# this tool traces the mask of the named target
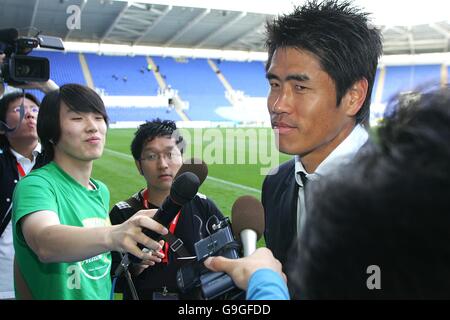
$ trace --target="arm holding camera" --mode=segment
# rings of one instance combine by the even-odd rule
[[[29,82],[25,84],[13,86],[17,88],[28,89],[35,89],[39,90],[45,94],[46,94],[52,91],[60,89],[59,88],[59,86],[52,80],[50,79],[44,82]]]
[[[286,284],[286,276],[282,271],[282,267],[280,262],[274,258],[272,252],[266,248],[259,248],[250,256],[238,259],[229,259],[224,257],[218,256],[208,258],[204,263],[207,268],[216,272],[226,272],[233,280],[237,287],[247,291],[247,300],[260,299],[289,299],[289,296]]]

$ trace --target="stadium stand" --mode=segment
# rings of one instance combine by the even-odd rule
[[[256,109],[254,105],[263,103],[257,99],[265,99],[269,88],[265,76],[264,64],[260,61],[243,62],[216,60],[214,62],[222,75],[235,91],[244,94],[248,99],[242,101],[242,106],[232,104],[225,92],[225,88],[205,59],[183,59],[179,61],[168,57],[153,57],[156,68],[166,84],[176,91],[181,99],[188,102],[189,107],[185,112],[192,121],[237,121],[230,114],[240,113],[243,118],[251,119]],[[147,61],[145,56],[110,56],[87,53],[85,57],[96,89],[108,98],[107,110],[112,123],[122,121],[143,121],[159,117],[179,121],[183,120],[175,110],[167,108],[166,99],[160,95],[161,91],[153,73],[155,70],[147,70]],[[377,70],[372,97],[372,117],[378,118],[382,117],[384,106],[394,94],[412,90],[425,85],[439,84],[441,80],[441,65],[428,65],[400,66],[385,66],[384,81],[380,81],[381,68]],[[31,55],[49,58],[51,66],[51,78],[59,85],[72,82],[86,84],[79,59],[78,54],[35,50]],[[43,95],[40,91],[32,90],[30,91],[42,100]],[[447,76],[450,82],[450,67],[446,67],[448,72]],[[149,106],[142,105],[142,101],[148,101]],[[129,106],[123,105],[123,101],[129,102]],[[114,106],[114,101],[122,101]],[[381,89],[380,96],[376,94]]]
[[[375,78],[372,92],[371,99],[371,103],[374,103],[376,99],[376,93],[379,83],[380,69],[377,69]]]
[[[269,87],[265,75],[264,65],[261,61],[247,62],[220,61],[219,59],[216,63],[221,72],[235,90],[242,90],[246,95],[256,97],[266,97]]]
[[[184,100],[189,101],[189,109],[185,111],[191,120],[208,121],[221,121],[225,120],[216,113],[215,109],[222,106],[229,106],[230,104],[225,97],[225,90],[209,66],[205,59],[186,59],[186,61],[181,63],[177,62],[172,58],[154,57],[153,59],[165,81],[169,85],[174,89],[178,91],[178,95]]]
[[[114,56],[98,55],[89,53],[85,55],[96,88],[103,90],[107,95],[134,96],[152,96],[157,95],[158,89],[158,85],[154,77],[152,72],[146,71],[147,63],[144,56],[136,56],[132,57],[126,56]]]
[[[145,121],[154,119],[158,117],[162,119],[166,119],[176,121],[180,121],[181,119],[177,113],[173,110],[170,110],[166,108],[146,108],[124,107],[114,107],[112,108],[107,108],[107,112],[111,122],[126,121]]]
[[[386,103],[396,94],[400,92],[410,91],[424,85],[435,85],[440,83],[440,65],[417,65],[413,66],[386,66],[386,74],[382,102]]]
[[[447,70],[447,83],[450,83],[450,65]]]

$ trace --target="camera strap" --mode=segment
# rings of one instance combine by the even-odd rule
[[[185,246],[182,240],[178,238],[173,234],[169,232],[169,233],[161,237],[167,242],[165,243],[168,243],[171,250],[173,252],[179,257],[185,257],[190,256],[190,255]],[[166,257],[164,258],[167,258],[168,249],[168,247],[166,252],[165,250]]]

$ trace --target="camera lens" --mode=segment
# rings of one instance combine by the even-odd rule
[[[49,77],[49,64],[48,59],[44,58],[23,56],[17,55],[12,58],[12,70],[11,78],[16,81],[47,81]]]
[[[23,65],[20,65],[16,66],[16,75],[19,77],[26,77],[31,75],[31,70],[30,66],[22,64]]]

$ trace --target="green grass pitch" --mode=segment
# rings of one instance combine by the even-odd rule
[[[208,165],[209,177],[200,188],[200,192],[213,200],[225,216],[230,216],[233,203],[239,197],[243,195],[251,195],[259,199],[261,187],[264,177],[260,171],[261,167],[268,168],[273,164],[281,163],[288,160],[290,156],[284,155],[273,149],[268,153],[259,145],[273,138],[272,129],[222,129],[211,130],[181,129],[182,133],[190,143],[184,155],[202,157]],[[134,193],[145,186],[145,182],[136,169],[130,150],[130,145],[135,129],[109,129],[106,146],[102,158],[94,162],[93,177],[105,183],[109,188],[111,195],[110,208],[119,201],[126,199]],[[261,152],[265,155],[271,155],[272,163],[260,157]],[[258,243],[258,246],[265,246],[262,238]],[[227,139],[227,135],[233,137]]]

